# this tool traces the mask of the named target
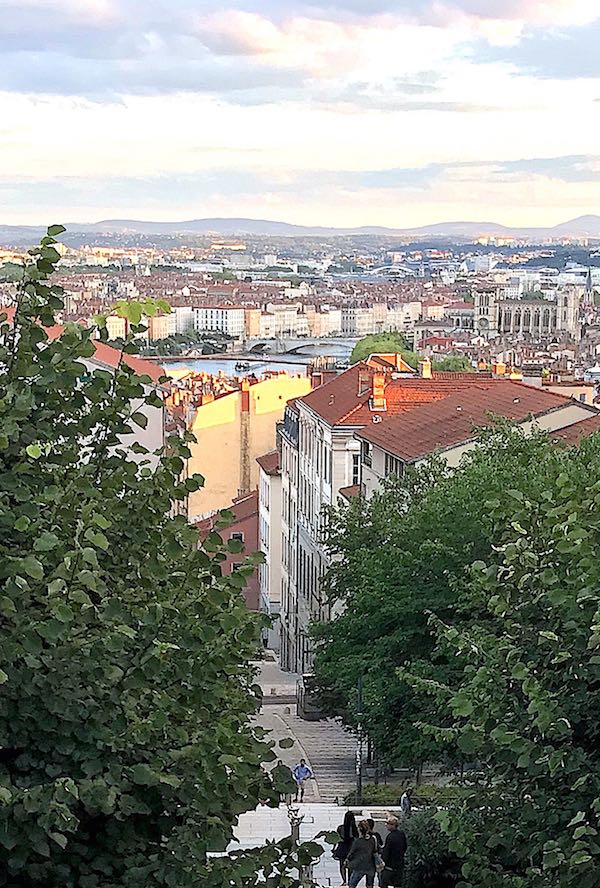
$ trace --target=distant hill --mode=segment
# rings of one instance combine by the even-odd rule
[[[463,239],[472,239],[487,235],[539,239],[563,237],[587,237],[600,238],[600,215],[585,215],[552,227],[526,228],[514,228],[491,222],[452,221],[412,228],[393,228],[378,226],[367,226],[352,228],[340,228],[296,225],[280,221],[240,218],[208,218],[174,222],[145,221],[121,219],[105,220],[95,223],[67,223],[66,243],[80,242],[82,238],[89,242],[91,238],[103,235],[183,236],[188,235],[303,237],[364,236],[438,237]],[[0,243],[13,245],[32,244],[45,230],[40,226],[22,226],[0,225]]]

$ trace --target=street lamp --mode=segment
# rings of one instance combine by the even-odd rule
[[[363,730],[362,726],[363,710],[363,681],[361,675],[358,680],[357,691],[357,738],[356,761],[356,768],[357,804],[362,804],[362,769],[363,747]]]

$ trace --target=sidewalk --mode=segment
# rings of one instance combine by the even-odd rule
[[[290,826],[287,806],[282,805],[273,809],[261,806],[254,811],[241,816],[235,832],[238,842],[231,845],[229,850],[236,848],[248,849],[261,846],[270,840],[279,840],[290,834]],[[324,804],[304,804],[298,806],[300,813],[305,817],[300,827],[300,842],[311,841],[322,831],[333,832],[342,823],[347,808]],[[332,847],[321,840],[318,840],[324,849],[324,853],[314,869],[314,878],[319,888],[336,888],[341,882],[338,863],[332,856]],[[387,809],[371,807],[353,807],[357,820],[371,816],[375,819],[380,832],[384,832],[383,824],[387,813]]]
[[[275,661],[265,661],[260,664],[258,682],[267,698],[257,719],[258,724],[270,731],[275,742],[285,738],[294,739],[294,745],[289,749],[275,748],[282,762],[292,768],[301,758],[305,758],[316,778],[306,784],[305,802],[334,802],[337,798],[340,802],[355,787],[355,765],[356,739],[336,721],[331,719],[314,722],[305,721],[297,716],[295,703],[290,698],[295,697],[297,684],[300,676],[282,671]],[[277,697],[283,698],[278,705]]]

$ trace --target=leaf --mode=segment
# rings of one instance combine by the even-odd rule
[[[143,413],[138,411],[131,414],[131,419],[135,424],[144,429],[146,429],[148,422],[148,417]]]
[[[21,564],[23,569],[27,575],[37,580],[43,579],[44,573],[43,567],[40,561],[36,559],[33,555],[28,555],[26,558],[22,559]]]
[[[34,550],[40,552],[50,551],[58,545],[59,541],[58,537],[54,533],[48,532],[44,532],[34,541]]]
[[[55,237],[66,231],[66,229],[63,225],[57,224],[52,224],[47,229],[47,234],[51,237]]]
[[[3,684],[7,682],[9,677],[7,673],[4,670],[0,669],[0,684]]]
[[[243,552],[244,548],[244,541],[234,538],[230,538],[227,542],[227,550],[233,554],[238,554]]]
[[[68,841],[66,836],[60,833],[54,832],[49,832],[48,837],[57,844],[60,848],[64,850],[67,846]]]
[[[572,855],[569,862],[571,866],[579,866],[589,862],[592,860],[592,857],[587,851],[581,850]]]
[[[17,531],[22,532],[26,531],[30,525],[31,521],[29,517],[23,515],[15,522],[14,527]]]
[[[110,528],[112,524],[112,522],[102,515],[98,513],[94,513],[92,519],[94,524],[98,526],[103,530]]]
[[[132,769],[132,779],[135,784],[146,786],[153,786],[159,784],[159,776],[145,763],[136,764]]]
[[[90,528],[88,528],[84,535],[86,539],[98,548],[104,551],[108,551],[109,547],[109,543],[105,534],[100,531],[94,531]]]
[[[36,460],[40,458],[42,454],[42,451],[40,445],[36,443],[26,446],[26,452],[31,458]]]

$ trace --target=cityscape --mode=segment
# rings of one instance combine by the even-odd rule
[[[22,0],[3,9],[0,261],[0,884],[9,888],[504,888],[596,888],[600,883],[600,522],[600,169],[597,149],[599,8],[588,0],[510,3],[361,0],[204,1]]]

